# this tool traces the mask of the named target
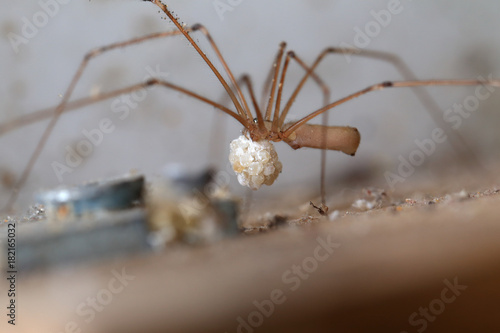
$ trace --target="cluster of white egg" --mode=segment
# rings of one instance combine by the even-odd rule
[[[278,158],[277,153],[272,143],[266,140],[257,141],[253,141],[242,135],[240,137],[232,141],[230,145],[230,152],[229,159],[235,172],[236,172],[238,180],[241,185],[250,187],[251,189],[256,190],[260,188],[262,184],[268,185],[272,185],[282,170],[282,165]]]

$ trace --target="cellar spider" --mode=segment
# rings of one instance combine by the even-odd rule
[[[59,118],[64,111],[78,108],[96,102],[156,85],[177,91],[212,106],[235,119],[244,127],[242,135],[231,143],[230,160],[241,184],[257,190],[262,184],[271,185],[275,180],[281,171],[281,164],[277,158],[272,142],[284,141],[294,149],[305,147],[327,150],[336,150],[351,155],[355,154],[360,142],[360,135],[356,128],[345,126],[327,126],[325,121],[320,125],[312,125],[307,122],[320,115],[327,115],[326,111],[370,92],[390,88],[433,86],[485,85],[500,86],[500,80],[416,80],[410,70],[394,55],[382,52],[349,49],[327,48],[320,53],[310,67],[292,51],[286,51],[286,43],[281,43],[266,84],[268,93],[267,103],[257,103],[250,76],[244,75],[240,80],[236,80],[220,51],[206,28],[199,24],[186,28],[174,17],[165,4],[158,0],[143,0],[156,5],[177,27],[176,31],[153,34],[110,45],[95,49],[86,54],[55,110],[49,109],[18,118],[6,124],[0,125],[0,134],[29,123],[50,117],[50,121],[15,186],[6,206],[7,210],[11,209],[16,200],[19,190],[26,182],[32,170]],[[70,102],[73,91],[89,61],[93,58],[107,51],[143,42],[147,40],[177,35],[183,35],[209,67],[224,89],[234,106],[233,110],[185,88],[157,78],[152,78],[144,82],[109,92],[99,93],[89,97]],[[372,85],[333,102],[329,102],[329,89],[314,71],[328,54],[344,54],[346,53],[386,61],[393,64],[405,77],[405,81],[386,81]],[[324,93],[324,106],[293,122],[285,122],[290,109],[306,81],[311,78],[316,81]],[[305,72],[302,78],[283,108],[281,104],[283,89],[288,68],[291,61],[295,61]],[[205,36],[229,79],[225,79],[189,34],[199,31]],[[322,158],[321,205],[317,208],[320,213],[326,214],[328,210],[325,203],[324,176],[324,152]],[[433,104],[424,91],[416,91],[417,96],[428,104]],[[253,109],[253,113],[241,88],[242,84],[247,87]],[[462,144],[459,136],[451,136],[456,147]],[[433,118],[438,124],[443,121],[438,117]]]

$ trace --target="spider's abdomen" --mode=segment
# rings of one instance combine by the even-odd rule
[[[278,156],[272,143],[266,140],[257,141],[253,141],[242,135],[240,137],[232,141],[230,145],[230,152],[229,159],[241,185],[249,187],[254,190],[259,189],[262,184],[268,185],[272,185],[277,178],[282,169],[282,165],[278,158]]]

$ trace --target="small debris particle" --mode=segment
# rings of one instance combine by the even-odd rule
[[[464,189],[459,192],[452,195],[454,199],[459,200],[459,201],[464,200],[470,198],[469,194],[468,194]]]
[[[329,221],[333,221],[339,218],[340,216],[340,212],[337,210],[334,211],[328,215]]]
[[[367,210],[371,210],[377,208],[381,208],[389,204],[390,201],[388,196],[383,189],[371,188],[363,189],[363,198],[355,200],[352,206],[355,208],[366,211]]]
[[[328,214],[328,209],[329,209],[326,205],[322,204],[319,206],[314,205],[314,204],[311,200],[310,202],[310,206],[311,206],[317,210],[319,214],[321,214],[323,216],[327,216]]]
[[[356,199],[352,206],[355,208],[362,210],[370,210],[374,208],[376,203],[375,201],[370,201],[363,199]]]
[[[274,215],[272,219],[270,219],[270,221],[268,225],[269,228],[276,228],[281,226],[286,225],[288,218],[280,215]]]

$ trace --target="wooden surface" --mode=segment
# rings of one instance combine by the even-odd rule
[[[197,247],[177,246],[162,252],[27,275],[20,274],[17,324],[13,332],[158,332],[494,332],[499,330],[500,295],[500,192],[493,186],[478,191],[446,196],[393,197],[381,208],[359,213],[350,206],[347,214],[343,210],[337,219],[330,221],[304,215],[286,219],[283,225],[267,232],[233,238],[208,246]],[[114,276],[123,269],[132,279],[87,323],[91,315],[77,315],[78,306],[88,311],[90,307],[82,305],[93,297],[104,297]],[[428,319],[419,314],[420,309],[431,307]],[[453,296],[449,284],[460,285]],[[327,242],[334,243],[329,254],[325,247]],[[300,272],[294,271],[294,266],[303,266]],[[259,313],[257,303],[264,307]],[[278,303],[270,306],[271,298]]]

